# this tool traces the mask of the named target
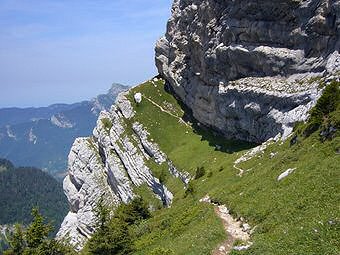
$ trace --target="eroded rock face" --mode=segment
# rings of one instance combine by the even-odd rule
[[[147,131],[143,130],[143,127],[137,123],[133,125],[137,130],[134,134],[132,130],[128,135],[128,129],[126,121],[134,116],[134,111],[130,103],[126,97],[126,93],[123,93],[118,96],[115,106],[112,106],[110,113],[105,111],[101,112],[91,138],[79,138],[75,141],[69,154],[68,173],[64,181],[64,190],[70,205],[70,211],[66,217],[57,235],[60,238],[64,237],[70,239],[71,244],[76,246],[77,251],[81,249],[88,238],[93,234],[95,225],[95,209],[101,197],[105,204],[115,207],[121,203],[128,203],[131,199],[135,197],[134,188],[145,183],[163,203],[166,207],[172,203],[173,194],[153,175],[151,169],[147,166],[146,161],[151,159],[157,163],[161,163],[165,162],[166,158],[165,154],[161,152],[156,144],[153,144],[147,140]]]
[[[156,64],[160,74],[168,81],[176,94],[192,110],[195,117],[204,124],[215,128],[229,137],[258,142],[262,142],[280,133],[284,139],[290,133],[295,122],[305,120],[309,109],[313,106],[320,95],[317,81],[311,77],[339,76],[340,66],[340,0],[303,0],[299,1],[289,0],[270,1],[228,0],[174,0],[172,15],[168,23],[166,35],[156,43]]]

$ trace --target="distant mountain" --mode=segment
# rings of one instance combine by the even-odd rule
[[[55,104],[47,107],[33,108],[6,108],[0,109],[0,157],[6,158],[12,161],[16,165],[24,166],[27,165],[37,167],[47,171],[56,176],[61,175],[66,169],[67,158],[69,150],[73,142],[76,137],[87,136],[91,134],[96,122],[99,113],[103,110],[108,110],[115,100],[117,95],[129,87],[118,84],[113,84],[107,94],[103,94],[96,97],[91,100],[72,104]]]

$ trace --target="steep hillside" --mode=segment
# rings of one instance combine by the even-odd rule
[[[31,217],[30,212],[33,207],[38,206],[50,221],[53,221],[54,226],[57,228],[65,215],[67,211],[67,201],[63,194],[61,185],[52,177],[39,169],[28,167],[15,168],[10,161],[0,159],[0,225],[9,225],[17,223],[26,224],[31,221]]]
[[[111,109],[100,114],[92,137],[76,139],[69,154],[68,175],[64,181],[64,190],[69,200],[70,210],[61,227],[57,237],[69,236],[78,251],[84,247],[83,254],[95,254],[89,245],[96,244],[99,250],[116,243],[115,252],[127,254],[203,254],[276,254],[339,254],[340,226],[339,159],[340,63],[340,2],[331,0],[290,1],[201,0],[175,0],[165,36],[157,42],[155,58],[159,76],[119,95]],[[131,223],[119,216],[123,204],[132,204],[135,197],[142,197],[149,205],[151,216]],[[97,211],[103,204],[113,211],[112,226],[105,229],[98,222]],[[104,242],[94,233],[98,227]]]
[[[135,235],[133,254],[209,254],[225,241],[226,237],[221,220],[214,211],[214,206],[198,201],[208,195],[215,204],[224,204],[235,219],[241,219],[241,224],[251,236],[250,242],[243,245],[241,241],[237,241],[234,246],[246,249],[241,251],[232,250],[232,254],[339,254],[339,203],[340,199],[339,188],[339,132],[334,133],[323,142],[319,130],[306,137],[303,132],[291,141],[272,140],[258,147],[247,143],[230,141],[206,128],[192,118],[191,114],[169,91],[163,80],[155,79],[130,90],[128,94],[121,95],[111,112],[101,113],[93,138],[76,141],[70,155],[69,174],[64,183],[64,188],[69,200],[72,210],[64,221],[58,236],[70,234],[74,243],[84,242],[84,235],[90,236],[93,230],[94,214],[89,211],[98,201],[101,196],[109,203],[115,205],[129,201],[133,194],[143,196],[153,209],[152,218],[130,227]],[[167,208],[165,201],[157,203],[150,191],[159,192],[157,181],[143,181],[146,167],[173,196],[171,207]],[[339,128],[339,102],[337,111],[326,115],[332,127]],[[135,103],[134,95],[139,92],[143,95],[141,103]],[[197,176],[197,169],[204,169],[203,176]],[[76,229],[84,231],[81,235]],[[339,83],[335,84],[339,92]],[[301,125],[299,130],[306,130]],[[138,167],[135,171],[130,167]]]
[[[0,109],[0,157],[4,157],[10,159],[17,165],[28,165],[41,168],[55,175],[64,173],[66,169],[67,155],[72,143],[76,137],[90,135],[98,117],[100,111],[109,109],[113,103],[118,93],[119,93],[129,88],[119,84],[113,84],[107,94],[100,95],[90,101],[86,101],[69,105],[60,104],[52,105],[48,107],[20,109],[18,108],[12,108]]]

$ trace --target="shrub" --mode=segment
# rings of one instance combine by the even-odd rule
[[[188,186],[186,190],[185,189],[185,193],[184,197],[187,197],[189,194],[192,195],[195,193],[195,189],[192,181],[191,180],[188,184]]]
[[[198,179],[204,176],[205,174],[205,168],[203,167],[197,167],[195,175],[195,179]]]
[[[149,212],[147,204],[141,197],[138,197],[134,199],[128,204],[123,204],[117,208],[116,212],[115,213],[115,217],[125,222],[129,225],[131,225],[138,221],[150,218],[151,216],[150,212]]]
[[[113,125],[110,119],[108,118],[105,118],[101,119],[103,125],[106,131],[109,132]]]
[[[215,197],[211,197],[211,203],[219,205],[222,205],[223,203],[220,199]]]
[[[158,247],[154,249],[153,249],[150,254],[151,255],[173,255],[176,254],[172,251],[174,250]]]
[[[308,121],[304,130],[303,134],[307,137],[319,129],[323,122],[327,120],[330,113],[336,110],[340,103],[340,82],[332,81],[324,90],[322,95],[315,106],[311,111],[310,117]]]

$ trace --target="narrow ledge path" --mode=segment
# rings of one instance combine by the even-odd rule
[[[150,102],[150,103],[159,108],[162,112],[166,113],[175,118],[178,119],[179,122],[189,127],[191,126],[187,123],[180,117],[166,110],[161,106],[152,100],[145,96],[142,97],[144,98]]]
[[[233,250],[245,250],[249,248],[253,244],[249,241],[250,239],[250,233],[252,232],[249,224],[241,222],[241,221],[234,219],[225,205],[218,205],[212,202],[208,195],[203,198],[199,201],[211,204],[214,206],[214,210],[216,214],[222,221],[224,228],[226,232],[227,236],[226,240],[217,247],[212,253],[212,255],[225,255],[229,254]],[[244,245],[234,246],[234,245],[236,241],[241,241]]]

